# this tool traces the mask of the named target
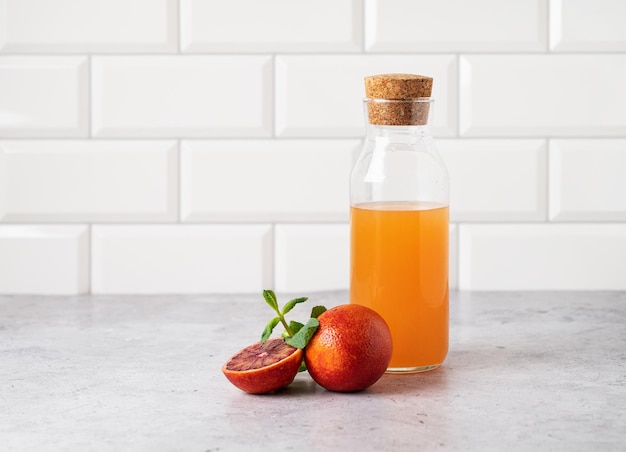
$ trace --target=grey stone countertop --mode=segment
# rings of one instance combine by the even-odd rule
[[[527,451],[626,450],[626,292],[566,292],[490,293],[455,292],[451,294],[451,340],[449,356],[441,368],[428,373],[401,376],[385,375],[367,391],[351,394],[331,393],[316,385],[306,373],[300,373],[288,388],[272,395],[255,396],[242,393],[227,381],[219,369],[228,357],[244,346],[256,341],[272,313],[259,295],[137,296],[86,296],[78,297],[0,296],[0,450],[5,451],[333,451],[426,450]],[[347,292],[309,293],[311,300],[292,311],[293,318],[306,317],[313,303],[331,306],[347,302]],[[279,294],[281,303],[290,295]]]

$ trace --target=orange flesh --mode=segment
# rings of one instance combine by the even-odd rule
[[[267,340],[264,344],[258,343],[248,346],[235,355],[225,364],[225,368],[230,371],[246,371],[264,368],[283,360],[297,351],[297,349],[287,344],[281,338],[275,338]]]
[[[351,271],[350,302],[367,306],[380,313],[390,327],[393,341],[393,353],[389,368],[407,368],[436,366],[442,363],[448,351],[448,207],[429,203],[366,203],[353,206],[351,210]]]

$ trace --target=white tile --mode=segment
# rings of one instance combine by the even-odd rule
[[[550,179],[550,219],[560,221],[626,221],[626,139],[578,139],[550,140],[549,157]]]
[[[92,241],[92,293],[233,293],[258,292],[272,286],[272,227],[268,225],[99,225],[93,226]]]
[[[458,225],[454,224],[450,224],[449,227],[449,290],[458,290]]]
[[[276,225],[275,230],[275,290],[283,292],[296,292],[301,293],[326,290],[349,289],[349,224],[320,224],[318,225]]]
[[[550,0],[550,49],[557,51],[626,51],[626,3],[622,0]]]
[[[270,136],[272,126],[272,65],[270,56],[121,56],[117,57],[94,57],[92,64],[93,102],[92,124],[93,133],[98,136],[141,137],[159,137]]]
[[[622,224],[531,224],[521,225],[507,224],[491,225],[477,224],[473,225],[460,225],[459,250],[459,288],[463,290],[626,290],[626,227]]]
[[[494,139],[440,139],[436,143],[448,170],[450,181],[450,221],[522,221],[545,220],[547,206],[546,202],[547,194],[546,180],[547,176],[547,153],[545,140],[536,139],[516,140]]]
[[[0,0],[0,23],[0,29],[4,28],[4,37],[0,41],[0,51],[16,53],[57,52],[160,52],[175,51],[177,47],[177,4],[175,0]]]
[[[362,137],[364,133],[364,120],[363,105],[365,76],[383,73],[401,72],[427,75],[434,78],[433,96],[436,100],[433,124],[433,133],[441,136],[457,134],[457,70],[456,57],[452,55],[318,55],[314,56],[276,56],[276,133],[280,136]]]
[[[236,140],[184,141],[182,145],[181,164],[181,220],[188,221],[347,221],[349,216],[349,176],[355,156],[361,149],[361,140]]]
[[[0,294],[82,294],[89,291],[89,226],[79,225],[0,225]]]
[[[620,136],[626,135],[626,80],[626,55],[551,55],[466,55],[461,57],[460,68],[461,79],[460,118],[461,135],[472,136]]]
[[[3,189],[0,195],[0,221],[175,221],[177,217],[178,177],[177,146],[175,141],[43,140],[15,140],[11,141],[0,141],[0,179]]]
[[[86,57],[66,56],[61,57],[45,56],[1,56],[0,61],[0,137],[69,137],[86,136],[88,132],[88,62]]]
[[[489,0],[441,0],[437,1],[425,0],[365,0],[366,49],[370,51],[419,52],[501,51],[505,52],[528,51],[546,50],[547,20],[547,0],[517,0],[513,1]]]
[[[259,1],[255,0],[231,0],[227,2],[220,0],[181,0],[181,43],[183,51],[190,52],[343,52],[358,51],[362,49],[362,0],[318,0],[314,2],[297,2],[290,0]]]

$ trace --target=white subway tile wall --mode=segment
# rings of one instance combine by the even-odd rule
[[[0,292],[33,294],[258,292],[266,287],[302,295],[319,290],[346,289],[349,283],[349,171],[363,141],[363,76],[383,72],[418,72],[435,77],[433,131],[451,177],[450,286],[462,290],[626,290],[626,3],[622,0],[411,0],[227,1],[205,0],[0,0]]]
[[[176,222],[178,218],[178,197],[177,142],[172,140],[155,141],[145,140],[128,141],[118,140],[28,140],[14,141],[0,140],[0,172],[3,176],[4,195],[0,204],[0,219],[6,222],[41,221],[50,222],[111,222],[115,221],[152,222],[157,221]]]
[[[177,0],[0,0],[0,30],[4,30],[4,36],[0,35],[0,51],[10,53],[74,53],[85,52],[108,53],[169,53],[177,51]]]
[[[626,290],[626,280],[624,273],[626,266],[626,227],[622,224],[543,224],[461,224],[459,232],[459,263],[461,270],[459,277],[459,287],[471,290],[552,290],[556,288],[563,290]]]
[[[0,225],[0,293],[19,294],[72,294],[83,293],[89,290],[89,227],[85,225]]]
[[[272,77],[272,58],[268,56],[181,56],[92,56],[92,132],[95,137],[209,137],[222,136],[266,137],[271,135]]]
[[[365,21],[365,46],[367,51],[412,52],[489,52],[546,51],[547,21],[546,9],[548,0],[505,1],[497,0],[441,0],[435,1],[393,0],[365,0],[367,14]]]
[[[313,52],[359,52],[362,48],[362,0],[322,0],[299,2],[291,0],[273,0],[269,1],[245,0],[224,1],[220,0],[180,0],[181,16],[181,46],[184,53],[214,52],[218,53],[263,52],[292,52],[296,53]]]
[[[574,55],[569,54],[515,55],[465,55],[460,57],[460,132],[462,136],[514,136],[535,137],[626,136],[626,85],[623,81],[626,73],[626,53],[622,54]]]
[[[626,27],[624,22],[626,15],[626,3],[622,0],[551,0],[549,13],[550,23],[550,48],[559,51],[613,51],[622,52],[626,51]]]
[[[88,56],[8,56],[0,55],[0,137],[87,137],[89,133],[88,127],[89,119],[89,101]]]
[[[550,141],[550,200],[550,219],[556,221],[591,221],[595,222],[610,221],[626,221],[626,139],[556,139]]]
[[[138,293],[145,294],[164,293],[259,292],[272,285],[272,226],[268,224],[247,225],[225,224],[221,225],[97,225],[92,227],[91,287],[92,293]]]
[[[275,289],[282,292],[300,292],[336,289],[338,287],[345,287],[349,277],[349,224],[319,224],[297,225],[283,224],[276,226],[275,235],[275,255],[276,259],[275,274]]]
[[[346,176],[350,172],[361,146],[361,141],[356,139],[314,140],[239,140],[183,141],[181,157],[181,219],[186,222],[219,221],[262,222],[302,221],[349,221],[349,185]]]
[[[547,152],[545,139],[520,139],[516,140],[496,139],[440,139],[436,144],[448,170],[451,183],[450,190],[450,218],[451,222],[472,221],[542,221],[546,220],[547,198]]]

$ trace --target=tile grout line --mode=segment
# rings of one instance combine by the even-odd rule
[[[93,57],[90,53],[88,56],[88,76],[87,85],[88,97],[87,101],[88,105],[87,112],[87,125],[88,129],[87,134],[87,139],[91,142],[93,139],[93,126],[92,128],[93,116]],[[87,268],[88,289],[87,294],[92,296],[93,292],[93,249],[94,245],[93,238],[93,222],[88,222],[88,248],[89,256],[86,264]]]
[[[551,193],[550,184],[550,139],[546,137],[544,141],[546,150],[544,161],[545,167],[545,174],[544,178],[545,188],[545,218],[547,224],[553,223],[550,218],[550,191]]]
[[[182,140],[178,138],[177,143],[177,180],[175,185],[177,190],[177,215],[176,224],[182,224],[182,183],[183,177],[182,170]]]
[[[87,138],[91,140],[93,138],[92,127],[93,93],[92,95],[93,87],[93,56],[88,54],[88,65],[87,88]]]
[[[546,32],[545,39],[545,55],[549,55],[554,53],[551,47],[550,43],[551,39],[550,40],[551,32],[551,4],[552,0],[548,0],[545,7],[546,9],[545,15],[546,19],[545,32]]]
[[[546,150],[544,163],[545,165],[545,174],[544,179],[545,189],[544,193],[545,199],[544,216],[546,224],[551,224],[550,215],[550,141],[549,137],[545,137],[544,140]],[[553,55],[554,53],[551,47],[551,34],[552,30],[551,21],[551,6],[553,0],[547,0],[545,7],[545,16],[546,20],[545,29],[545,55]]]
[[[322,57],[335,56],[341,57],[346,56],[406,56],[410,57],[453,56],[461,53],[473,56],[537,56],[548,55],[591,56],[596,55],[623,56],[625,52],[619,49],[564,50],[560,51],[532,50],[521,51],[513,49],[509,51],[499,50],[495,51],[483,50],[479,51],[465,50],[460,51],[452,49],[439,51],[379,51],[365,52],[361,50],[347,51],[289,51],[273,50],[255,51],[251,50],[231,51],[220,50],[206,51],[182,51],[177,48],[170,51],[155,51],[147,50],[143,52],[122,50],[112,51],[61,51],[49,52],[43,51],[0,52],[3,57],[56,57],[60,58],[81,56],[108,57],[148,57],[201,56],[219,57],[224,56],[265,56],[273,55]]]
[[[365,55],[367,52],[366,46],[367,42],[366,35],[366,10],[367,0],[360,0],[361,2],[361,53]]]
[[[137,136],[106,136],[100,137],[52,136],[35,135],[31,136],[8,136],[0,136],[0,141],[84,141],[90,138],[101,142],[112,141],[174,141],[178,140],[193,141],[275,141],[349,141],[362,140],[363,136],[352,135],[340,136],[314,135],[284,136],[253,136],[245,137],[232,135],[228,136],[201,136],[183,137],[179,135],[167,136],[151,136],[147,135]],[[461,139],[465,141],[484,140],[496,141],[501,140],[556,140],[560,139],[573,140],[626,140],[626,134],[620,135],[556,135],[552,136],[526,135],[492,135],[458,136],[456,131],[454,135],[433,135],[437,141]]]
[[[277,139],[277,103],[276,99],[278,90],[277,81],[277,65],[276,54],[272,54],[271,57],[272,77],[271,90],[271,123],[271,135],[268,139]]]
[[[178,55],[182,54],[182,25],[181,4],[181,0],[177,0],[175,7],[175,14],[176,16],[174,22],[177,28],[176,33],[176,37],[177,41],[176,46]]]
[[[271,252],[271,264],[270,268],[271,274],[270,281],[271,279],[271,286],[273,290],[276,290],[277,283],[276,274],[276,223],[272,221],[271,226],[271,238],[272,238],[270,250]]]
[[[459,54],[475,56],[541,56],[545,55],[558,56],[592,56],[596,55],[615,56],[623,56],[625,52],[619,49],[601,49],[549,51],[543,50],[529,50],[521,51],[513,49],[509,51],[497,50],[492,51],[486,50],[477,51],[467,50],[458,51],[453,49],[438,51],[379,51],[365,52],[361,50],[347,51],[303,51],[299,52],[295,51],[268,50],[260,51],[247,50],[235,51],[216,50],[210,51],[179,51],[178,48],[171,51],[155,51],[147,50],[143,52],[121,50],[113,51],[61,51],[51,52],[39,51],[5,52],[0,54],[5,57],[56,57],[60,58],[77,56],[112,57],[150,57],[203,56],[215,57],[230,56],[252,57],[265,55],[325,57],[363,56],[367,57],[396,56],[419,57],[442,56],[453,56]]]
[[[89,241],[88,244],[89,257],[87,261],[87,269],[88,287],[87,294],[92,296],[93,292],[93,262],[92,264],[93,258],[93,223],[89,223],[88,226]]]
[[[455,264],[456,270],[456,291],[460,290],[461,272],[460,249],[461,251],[460,235],[461,223],[457,223],[455,235],[456,241],[456,266]]]
[[[456,57],[457,69],[456,67],[457,79],[457,88],[456,111],[457,115],[456,120],[457,118],[456,131],[456,138],[459,139],[461,138],[461,88],[462,84],[461,79],[461,53],[457,53]]]

